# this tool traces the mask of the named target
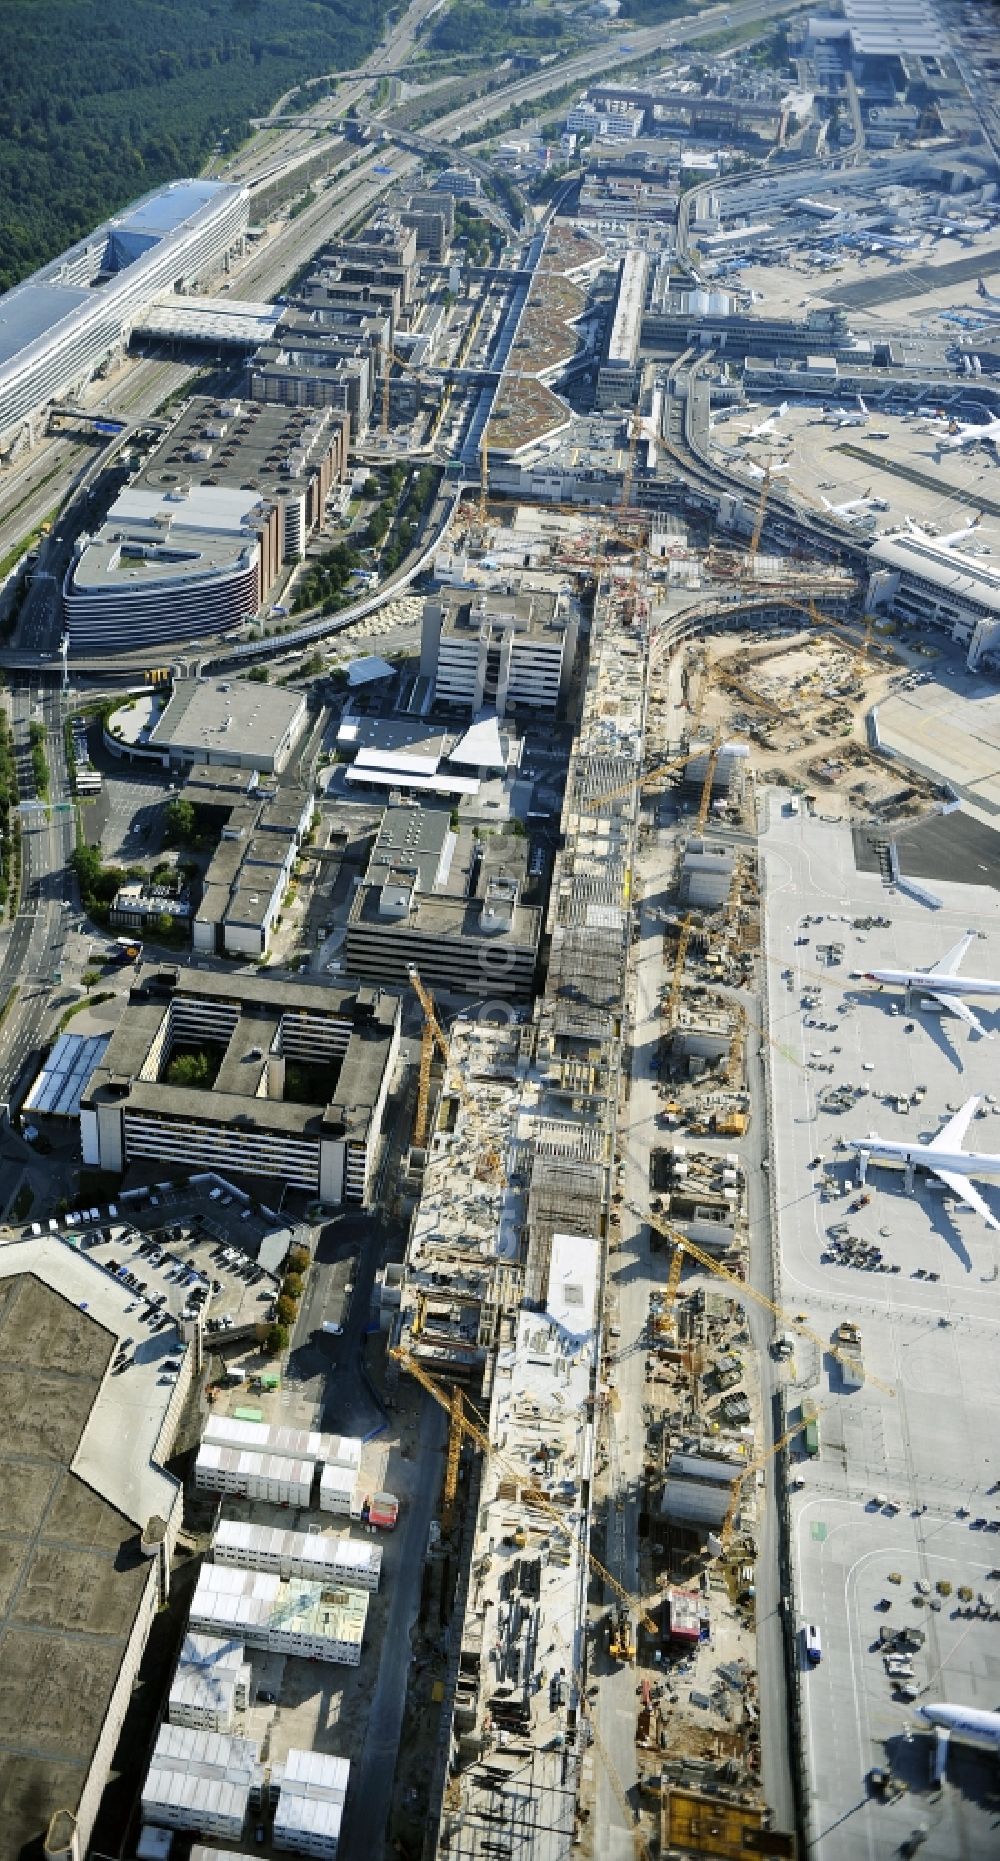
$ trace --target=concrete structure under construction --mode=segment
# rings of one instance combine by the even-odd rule
[[[4,1579],[0,1608],[0,1854],[5,1860],[40,1851],[51,1819],[78,1855],[87,1849],[152,1624],[167,1593],[170,1565],[182,1512],[182,1487],[165,1469],[190,1384],[189,1353],[175,1383],[162,1381],[163,1362],[177,1343],[150,1339],[132,1356],[130,1294],[69,1239],[69,1231],[0,1246],[0,1363],[5,1399],[0,1454]],[[121,1361],[128,1361],[128,1376],[112,1374]]]
[[[456,1783],[447,1836],[436,1852],[485,1857],[497,1826],[517,1830],[523,1854],[554,1853],[572,1842],[580,1748],[574,1692],[587,1621],[588,1545],[600,1332],[600,1243],[595,1237],[560,1233],[552,1238],[541,1306],[517,1313],[508,1345],[497,1354],[488,1432],[498,1451],[483,1466],[472,1560],[476,1571],[475,1602],[465,1616],[455,1688],[450,1751]],[[498,1730],[508,1732],[516,1754],[498,1770],[491,1747]],[[518,1529],[547,1538],[547,1556],[516,1548]],[[541,1661],[552,1679],[543,1687],[531,1683]],[[514,1497],[532,1488],[544,1495],[540,1503]],[[538,1455],[540,1417],[546,1446],[544,1461]]]
[[[204,179],[175,180],[143,197],[0,298],[0,453],[15,452],[35,436],[38,418],[47,404],[80,388],[106,360],[122,350],[129,328],[158,295],[186,286],[220,266],[229,252],[241,246],[247,225],[249,194],[245,188]]]
[[[146,967],[141,972],[110,1042],[81,1099],[81,1145],[86,1164],[120,1175],[137,1157],[239,1174],[296,1187],[330,1206],[368,1200],[375,1171],[383,1111],[399,1047],[400,1001],[373,989],[340,990],[262,975],[223,975],[201,970]],[[207,1055],[215,1076],[212,1090],[200,1092],[169,1080],[171,1060],[187,1052]]]

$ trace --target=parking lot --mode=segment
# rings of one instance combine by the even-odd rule
[[[833,1861],[894,1855],[919,1820],[928,1822],[926,1853],[945,1858],[989,1853],[989,1763],[956,1746],[943,1791],[929,1781],[933,1739],[914,1714],[921,1700],[994,1708],[1000,1636],[992,1604],[979,1614],[979,1595],[1000,1592],[1000,1518],[995,1352],[1000,1309],[996,1238],[977,1214],[921,1172],[909,1194],[901,1170],[872,1165],[865,1186],[844,1140],[868,1135],[926,1142],[969,1096],[981,1094],[983,1117],[970,1128],[968,1148],[1000,1153],[1000,1124],[992,1046],[952,1017],[906,1007],[902,993],[867,981],[870,967],[930,966],[969,928],[979,932],[965,966],[968,974],[1000,975],[1000,898],[990,885],[933,881],[937,910],[856,869],[849,828],[806,816],[787,817],[775,805],[764,837],[768,1023],[774,1137],[773,1184],[782,1303],[815,1334],[797,1336],[785,1391],[790,1423],[808,1397],[818,1409],[819,1452],[793,1441],[791,1502],[796,1620],[819,1628],[823,1661],[801,1675],[812,1841]],[[890,1675],[877,1644],[879,1628],[909,1621],[925,1632],[911,1659],[912,1679]],[[860,1328],[863,1377],[856,1383],[823,1345],[846,1319]],[[890,1768],[907,1787],[890,1805],[873,1800],[865,1783],[873,1766]],[[997,1185],[977,1178],[976,1186],[996,1210]],[[997,1024],[987,1002],[974,1003],[988,1030]]]
[[[132,1297],[137,1337],[153,1335],[200,1311],[205,1317],[206,1331],[223,1339],[226,1333],[269,1320],[277,1292],[277,1279],[254,1261],[249,1231],[245,1248],[232,1242],[215,1216],[215,1203],[208,1198],[203,1212],[164,1204],[154,1194],[134,1216],[124,1201],[103,1210],[80,1211],[61,1224],[93,1261],[118,1278]],[[224,1211],[224,1190],[216,1195],[220,1213]]]

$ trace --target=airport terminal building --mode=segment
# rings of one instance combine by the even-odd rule
[[[32,437],[34,423],[47,404],[70,393],[89,378],[127,339],[132,324],[156,297],[180,289],[219,266],[227,253],[241,244],[247,226],[249,194],[245,188],[203,179],[183,179],[151,192],[0,298],[0,455],[13,454]]]

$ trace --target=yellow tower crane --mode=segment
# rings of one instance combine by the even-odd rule
[[[436,1046],[446,1066],[450,1057],[450,1045],[438,1018],[433,998],[423,982],[415,965],[408,968],[409,980],[419,1000],[424,1014],[417,1109],[414,1126],[414,1142],[419,1129],[426,1142],[427,1111],[430,1073],[430,1046]],[[461,1104],[474,1130],[482,1129],[482,1111],[475,1097],[464,1084],[456,1071],[455,1082]],[[494,1144],[487,1144],[480,1168],[484,1180],[501,1181],[503,1173],[501,1154]]]
[[[721,724],[715,731],[709,749],[705,774],[702,786],[698,811],[694,825],[694,832],[699,835],[703,833],[706,826],[711,804],[712,790],[724,733]]]
[[[650,1633],[657,1634],[657,1626],[643,1606],[597,1557],[590,1548],[584,1533],[567,1521],[560,1509],[540,1489],[525,1485],[523,1469],[491,1442],[481,1419],[476,1421],[468,1414],[467,1401],[462,1392],[447,1388],[428,1372],[410,1352],[397,1346],[390,1349],[390,1354],[432,1397],[449,1415],[450,1432],[444,1501],[448,1501],[449,1470],[453,1465],[456,1486],[461,1437],[468,1438],[484,1455],[498,1463],[505,1473],[520,1486],[525,1504],[545,1515],[551,1526],[565,1539],[579,1548],[593,1570],[622,1603],[637,1616]],[[457,1434],[459,1446],[452,1445]]]
[[[752,564],[756,560],[764,525],[767,507],[771,486],[771,472],[769,462],[764,468],[757,511],[747,556]]]
[[[851,1361],[851,1353],[841,1349],[817,1332],[804,1320],[794,1316],[723,1265],[694,1242],[689,1236],[647,1211],[646,1218],[651,1226],[673,1245],[678,1253],[688,1256],[705,1269],[730,1284],[735,1297],[742,1301],[748,1298],[769,1311],[789,1330],[809,1339],[823,1352],[840,1362]],[[667,1284],[666,1315],[672,1310],[680,1278],[680,1269],[676,1269],[676,1253]],[[894,1398],[897,1392],[893,1387],[866,1369],[866,1381]]]
[[[488,483],[488,442],[489,420],[487,420],[482,433],[480,445],[480,479],[479,502],[479,523],[484,528],[488,519],[487,505]]]
[[[380,434],[383,440],[387,439],[389,428],[390,396],[390,377],[393,364],[411,372],[420,380],[423,378],[419,369],[413,362],[396,354],[387,343],[383,358]]]
[[[739,1508],[741,1489],[746,1479],[765,1470],[772,1460],[804,1429],[819,1410],[818,1404],[812,1413],[800,1415],[799,1420],[789,1426],[768,1449],[741,1466],[733,1481],[730,1503],[719,1534],[724,1549],[729,1547],[736,1515]]]

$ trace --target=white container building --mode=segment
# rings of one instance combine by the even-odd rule
[[[383,1553],[382,1547],[370,1541],[358,1541],[341,1534],[299,1533],[223,1519],[216,1528],[212,1551],[215,1562],[248,1570],[272,1572],[284,1578],[298,1577],[325,1584],[340,1584],[369,1591],[378,1590]]]
[[[271,1784],[278,1789],[278,1801],[274,1816],[273,1841],[275,1848],[317,1857],[324,1861],[333,1861],[338,1852],[342,1816],[349,1780],[350,1766],[347,1760],[317,1752],[291,1748],[283,1762],[272,1767]]]
[[[250,1571],[219,1564],[202,1566],[190,1611],[191,1628],[204,1632],[242,1639],[249,1647],[348,1665],[359,1665],[368,1606],[368,1592],[310,1582],[296,1577],[287,1582],[273,1573]]]
[[[195,1461],[195,1487],[200,1490],[227,1493],[235,1496],[260,1499],[273,1504],[306,1508],[310,1505],[315,1464],[312,1460],[296,1460],[280,1455],[265,1454],[203,1442]]]
[[[168,1714],[171,1724],[224,1732],[233,1730],[236,1712],[248,1706],[251,1686],[251,1668],[241,1641],[189,1633],[185,1638],[169,1695]]]
[[[161,1727],[140,1800],[145,1822],[237,1840],[242,1835],[250,1802],[262,1800],[263,1776],[258,1745],[255,1741],[165,1723]]]

